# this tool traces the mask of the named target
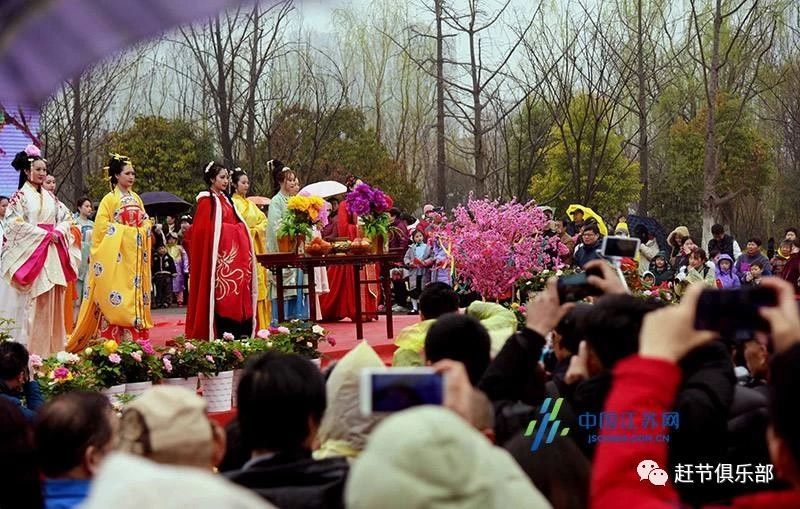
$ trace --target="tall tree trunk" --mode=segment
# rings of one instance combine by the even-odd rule
[[[643,0],[637,0],[637,61],[638,93],[637,104],[639,116],[639,147],[640,181],[642,186],[638,208],[638,214],[642,216],[648,216],[649,198],[649,145],[647,111],[645,102],[646,100],[646,79],[644,66],[643,29]]]
[[[443,60],[442,6],[443,0],[435,0],[437,58],[436,59],[436,106],[437,110],[436,129],[436,201],[438,205],[447,207],[446,172],[445,137],[444,83]]]
[[[707,94],[707,112],[705,140],[705,149],[703,169],[702,228],[702,241],[704,247],[711,238],[711,226],[718,221],[720,210],[717,193],[717,183],[719,175],[719,169],[717,165],[716,134],[716,112],[718,91],[720,50],[720,36],[722,21],[722,11],[721,0],[716,0],[713,23],[713,34],[710,69],[708,75]]]
[[[474,24],[474,14],[469,29],[470,69],[472,88],[473,110],[473,149],[475,180],[475,192],[478,198],[482,198],[486,195],[485,158],[483,146],[481,91],[482,91],[479,79],[478,58],[476,54]]]
[[[72,199],[73,203],[77,201],[84,192],[84,137],[83,114],[81,83],[82,78],[79,76],[72,80],[73,99],[72,102],[72,119],[74,146],[74,156],[71,174]]]

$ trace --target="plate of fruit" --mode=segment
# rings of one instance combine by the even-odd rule
[[[368,254],[371,250],[372,247],[370,239],[366,238],[355,238],[351,243],[349,252],[352,254],[357,254],[359,255],[364,254]]]
[[[319,237],[316,237],[311,240],[311,242],[305,245],[305,254],[312,256],[319,256],[326,255],[332,251],[333,245]]]

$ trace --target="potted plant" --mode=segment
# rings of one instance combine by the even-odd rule
[[[126,381],[126,394],[137,396],[141,394],[151,387],[153,381],[161,378],[161,362],[151,344],[146,340],[140,340],[135,342],[129,341],[124,341],[119,344],[118,352],[122,360],[121,364]]]
[[[76,391],[95,391],[99,389],[100,385],[91,364],[77,355],[63,351],[43,361],[34,374],[34,379],[38,382],[44,396],[48,399],[67,392]]]
[[[114,397],[124,393],[126,380],[122,364],[122,358],[118,352],[118,345],[116,341],[99,339],[91,344],[84,351],[82,356],[93,368],[103,393],[110,397],[113,401]]]
[[[237,358],[228,346],[227,341],[221,340],[211,340],[193,343],[203,356],[210,364],[211,368],[208,373],[201,373],[200,382],[209,412],[221,412],[230,410],[232,403],[233,377],[233,370],[237,362]]]
[[[192,391],[197,391],[199,373],[211,373],[214,368],[213,364],[207,360],[202,352],[195,346],[194,342],[180,338],[174,341],[175,345],[161,350],[161,361],[163,376],[162,383],[169,385],[180,385]]]
[[[285,353],[292,353],[300,355],[312,360],[317,366],[321,366],[321,353],[318,348],[320,342],[325,342],[332,346],[336,345],[335,339],[322,327],[310,321],[293,320],[282,324],[278,327],[270,329],[270,338],[273,348]]]
[[[364,183],[355,186],[353,190],[346,195],[346,199],[348,211],[359,216],[360,227],[364,237],[370,239],[373,252],[381,254],[385,252],[388,241],[390,218],[388,212],[393,204],[391,198],[376,187],[372,187]]]

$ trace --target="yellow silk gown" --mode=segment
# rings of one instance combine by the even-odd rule
[[[256,255],[267,253],[266,241],[267,217],[255,204],[238,194],[234,194],[232,200],[236,210],[246,223],[253,243],[254,251]],[[258,263],[257,268],[258,286],[257,309],[257,329],[269,328],[271,319],[271,307],[268,299],[267,270]]]
[[[144,206],[139,196],[132,192],[124,196],[117,188],[112,192],[108,193],[99,204],[93,233],[88,276],[84,292],[84,297],[74,331],[67,345],[67,351],[76,352],[83,350],[93,340],[101,337],[118,341],[146,339],[149,331],[153,327],[150,310],[151,286],[151,244],[150,229],[153,222],[145,215]]]

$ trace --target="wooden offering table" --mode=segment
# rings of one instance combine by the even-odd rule
[[[257,259],[260,264],[275,274],[277,299],[279,303],[283,302],[285,289],[301,290],[307,288],[311,318],[316,317],[316,296],[314,268],[335,265],[353,265],[356,314],[356,339],[363,339],[363,316],[360,287],[365,284],[380,284],[386,316],[387,338],[393,338],[392,297],[390,270],[396,263],[403,263],[404,250],[391,250],[384,254],[357,254],[309,256],[292,253],[274,253],[257,255]],[[301,269],[309,279],[307,285],[302,284],[287,286],[283,285],[283,270],[292,268]],[[367,265],[378,265],[379,280],[361,280],[360,269]],[[284,307],[281,303],[278,307],[278,322],[286,321]]]

